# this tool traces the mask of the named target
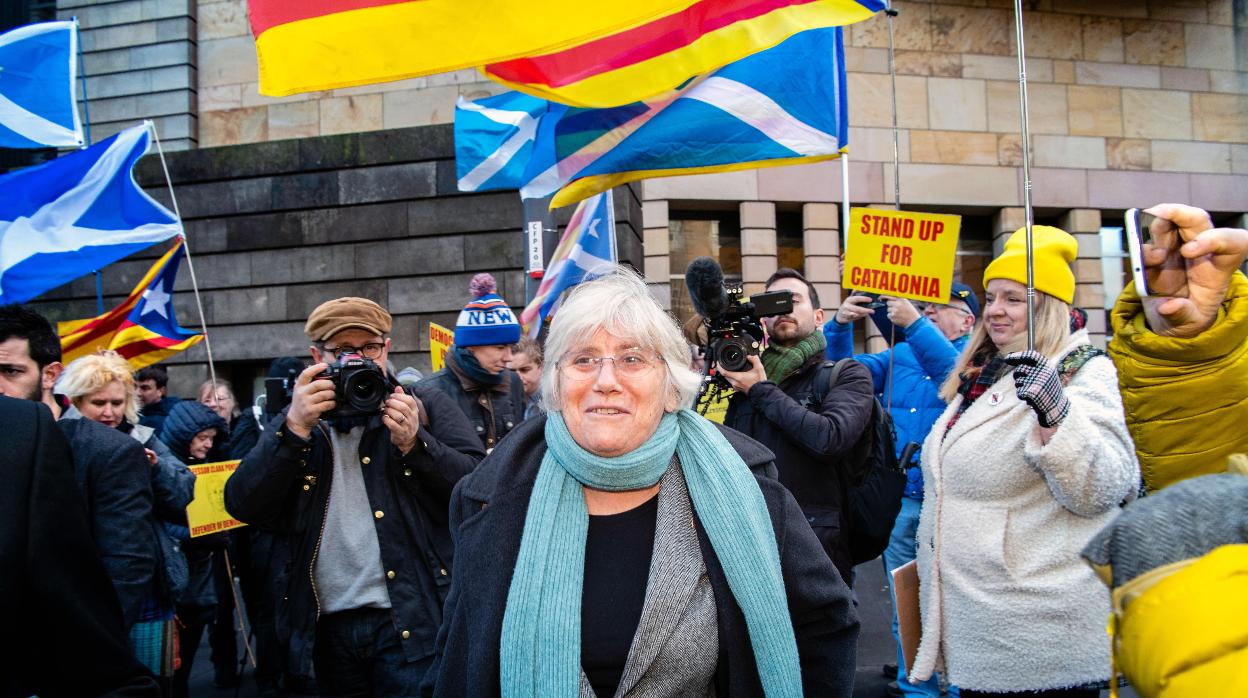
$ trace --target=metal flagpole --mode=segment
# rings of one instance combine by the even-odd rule
[[[211,382],[213,387],[214,401],[216,395],[217,381],[209,336],[201,297],[185,231],[163,151],[154,123],[150,120],[145,120],[145,124],[148,128],[155,142],[180,232],[180,236],[185,251],[187,264],[203,333]]]
[[[1026,266],[1027,320],[1028,350],[1035,350],[1035,325],[1034,310],[1035,302],[1033,240],[1032,182],[1030,175],[1030,158],[1028,105],[1022,6],[1021,0],[1015,0],[1014,5],[1016,37],[1018,53],[1019,90],[1020,108],[1020,135],[1021,139],[1025,220]]]
[[[888,63],[891,86],[892,120],[893,169],[894,179],[894,206],[897,211],[901,210],[900,196],[899,151],[899,125],[897,98],[894,38],[894,20],[898,15],[898,11],[893,8],[891,0],[885,10],[887,17],[889,42],[888,49]],[[887,373],[885,409],[890,411],[893,386],[893,359],[895,352],[890,350]],[[889,342],[890,348],[896,345],[896,325],[890,321],[890,335]]]
[[[83,107],[83,148],[89,147],[91,143],[89,102],[83,57],[79,32],[79,24],[76,15],[73,19],[74,27],[74,47],[77,53],[78,75],[81,87]],[[102,274],[100,270],[93,271],[96,282],[97,304],[97,315],[102,315],[104,311],[102,279]]]
[[[841,248],[842,262],[847,246],[848,236],[848,232],[850,224],[850,194],[849,171],[849,153],[841,153],[840,159],[841,169],[842,199],[841,216]]]

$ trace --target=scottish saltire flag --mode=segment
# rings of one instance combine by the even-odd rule
[[[514,91],[471,102],[461,98],[457,101],[454,123],[454,134],[458,187],[460,191],[479,191],[503,189],[518,189],[523,182],[524,174],[533,158],[533,147],[539,119],[546,113],[549,103],[545,100]],[[553,160],[545,166],[553,165]]]
[[[0,35],[0,147],[18,148],[55,147],[75,147],[83,144],[83,135],[76,104],[75,89],[77,73],[77,24],[73,21],[57,21],[23,26]]]
[[[201,341],[204,335],[183,328],[177,323],[172,302],[175,282],[180,263],[185,254],[183,242],[180,238],[152,267],[138,283],[125,301],[111,311],[92,319],[59,323],[57,328],[61,338],[63,363],[102,349],[113,349],[124,356],[134,370],[156,363]]]
[[[611,192],[607,191],[582,201],[575,210],[546,270],[545,275],[533,299],[522,311],[520,319],[524,332],[534,338],[538,336],[545,320],[553,316],[564,291],[584,281],[611,271],[617,264],[613,202]]]
[[[886,7],[882,0],[697,0],[679,12],[655,18],[639,26],[541,55],[532,55],[484,66],[483,72],[492,79],[524,92],[567,105],[590,107],[610,107],[653,98],[678,87],[696,75],[704,75],[747,56],[771,48],[797,33],[818,28],[847,25],[867,19]]]
[[[555,194],[551,207],[564,206],[623,183],[646,178],[727,171],[813,162],[837,157],[847,145],[847,104],[841,28],[802,31],[776,47],[733,63],[686,86],[677,93],[664,98],[604,109],[575,108],[548,102],[543,113],[538,105],[516,97],[513,104],[524,105],[524,114],[540,114],[523,175],[516,177],[523,148],[508,156],[500,146],[519,131],[496,121],[493,132],[499,158],[507,163],[478,188],[520,188],[522,198],[540,198]],[[483,162],[492,156],[473,155],[473,162]],[[477,137],[478,148],[484,149],[487,138]],[[457,160],[463,155],[457,142]]]
[[[148,123],[121,132],[89,148],[69,153],[48,163],[0,176],[0,304],[23,302],[138,251],[179,234],[181,227],[175,216],[148,195],[136,183],[131,169],[149,148]]]

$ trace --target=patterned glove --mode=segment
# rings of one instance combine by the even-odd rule
[[[1058,372],[1045,356],[1035,351],[1020,351],[1002,357],[1005,362],[1015,367],[1013,374],[1018,397],[1027,403],[1036,412],[1040,425],[1047,428],[1056,428],[1068,413],[1070,404],[1064,393],[1062,382]]]

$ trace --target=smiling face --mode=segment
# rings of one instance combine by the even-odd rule
[[[1027,319],[1027,307],[1026,286],[1012,280],[1000,278],[991,280],[986,284],[985,305],[983,313],[985,326],[989,336],[997,347],[1003,351],[1013,350],[1012,346],[1020,336],[1026,337]]]
[[[823,310],[813,307],[806,284],[795,278],[780,278],[767,287],[767,291],[791,291],[793,295],[793,311],[787,314],[764,319],[771,340],[783,346],[793,346],[816,331],[823,321]]]
[[[129,398],[125,385],[120,381],[114,380],[101,389],[97,391],[75,399],[74,404],[84,417],[112,428],[118,428],[125,416],[126,406]]]
[[[648,440],[656,430],[665,411],[674,411],[677,406],[675,391],[668,386],[666,367],[651,348],[639,347],[636,341],[620,338],[600,328],[593,336],[575,346],[560,359],[559,378],[563,419],[577,444],[594,454],[606,457],[613,457],[629,453]],[[577,356],[603,357],[607,356],[622,357],[631,351],[637,351],[654,360],[654,367],[643,375],[625,376],[618,371],[614,361],[603,361],[593,376],[580,380],[571,377],[561,366]]]

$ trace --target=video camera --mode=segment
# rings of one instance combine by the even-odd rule
[[[336,362],[330,364],[326,371],[316,376],[313,380],[328,379],[334,383],[336,407],[323,414],[322,418],[367,416],[380,413],[384,402],[392,388],[384,370],[371,360],[352,355],[346,355]],[[265,411],[276,416],[292,399],[295,377],[269,378],[265,380]]]
[[[793,305],[792,293],[788,291],[774,291],[755,294],[745,300],[742,287],[725,285],[721,267],[710,257],[698,257],[687,267],[685,277],[694,310],[706,320],[707,338],[704,347],[706,359],[706,372],[700,402],[706,401],[708,391],[713,388],[716,393],[731,387],[715,368],[736,373],[750,368],[749,356],[759,354],[765,335],[762,318],[792,313]]]

